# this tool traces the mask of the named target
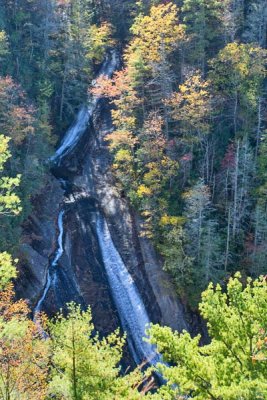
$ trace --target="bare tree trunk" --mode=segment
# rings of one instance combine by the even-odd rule
[[[6,399],[4,400],[11,400],[10,379],[10,364],[8,360],[7,363],[7,369],[6,390]]]
[[[255,219],[255,224],[254,241],[253,252],[252,257],[254,262],[255,260],[256,250],[258,243],[258,233],[259,217],[259,208],[260,207],[256,206]]]
[[[200,258],[200,251],[201,243],[201,239],[202,233],[201,235],[202,226],[203,212],[202,208],[200,208],[199,213],[199,219],[198,236],[197,253],[197,258],[199,262]]]
[[[255,155],[255,159],[257,158],[259,147],[260,138],[261,134],[261,130],[262,126],[261,127],[262,121],[262,99],[263,98],[259,97],[258,102],[258,120],[257,127],[256,140]]]
[[[239,165],[239,159],[240,143],[238,139],[237,143],[237,147],[235,161],[234,189],[234,198],[233,217],[233,235],[235,238],[237,226],[237,212],[238,192],[238,185]]]
[[[234,133],[236,137],[237,129],[237,114],[238,102],[238,98],[237,91],[235,91],[235,95],[234,110],[233,120],[234,124]]]
[[[211,239],[212,241],[211,234],[211,228],[209,224],[208,229],[208,242],[207,249],[205,249],[205,251],[207,254],[207,256],[205,268],[205,274],[206,282],[208,283],[210,279],[210,266],[211,250],[212,246],[211,245]]]
[[[72,376],[73,392],[74,400],[77,400],[78,398],[77,387],[77,383],[76,364],[76,344],[75,331],[74,322],[72,319]]]
[[[230,228],[231,212],[231,208],[229,204],[228,214],[227,229],[227,234],[226,247],[225,258],[224,267],[225,273],[227,270],[229,257],[229,253],[230,237]]]
[[[63,76],[62,86],[61,91],[60,108],[60,112],[59,117],[60,121],[62,121],[63,117],[64,101],[65,97],[65,90],[66,78],[67,66],[65,65]]]

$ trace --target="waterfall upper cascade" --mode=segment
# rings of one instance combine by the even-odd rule
[[[57,163],[60,163],[63,157],[70,153],[75,147],[86,130],[89,122],[92,117],[98,103],[100,97],[96,96],[92,96],[87,105],[82,106],[74,123],[67,132],[62,140],[62,141],[51,160]],[[104,75],[105,76],[110,77],[118,65],[119,62],[117,53],[114,50],[111,54],[111,57],[108,57],[101,68],[98,76]],[[93,80],[92,85],[95,84]]]

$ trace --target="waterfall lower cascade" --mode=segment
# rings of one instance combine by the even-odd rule
[[[145,330],[149,327],[150,321],[140,294],[131,276],[123,262],[120,255],[115,247],[111,237],[107,223],[103,216],[99,212],[96,215],[96,227],[97,235],[107,275],[114,301],[116,305],[123,329],[127,332],[128,343],[134,359],[137,364],[144,362],[151,364],[155,364],[160,361],[160,357],[156,352],[154,346],[143,339],[146,337]]]
[[[34,309],[33,314],[34,316],[42,310],[42,306],[45,299],[50,288],[56,284],[56,268],[58,264],[58,262],[64,251],[63,244],[63,240],[64,228],[63,223],[64,211],[60,211],[59,215],[58,216],[58,228],[59,232],[58,239],[58,245],[57,250],[55,254],[55,256],[51,264],[48,269],[47,274],[46,284],[43,293],[36,306]]]

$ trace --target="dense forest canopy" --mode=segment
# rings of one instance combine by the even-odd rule
[[[267,0],[183,0],[172,1],[128,0],[3,0],[0,5],[0,249],[0,344],[0,399],[138,399],[142,397],[161,399],[245,399],[267,399],[266,344],[267,315],[266,280],[260,275],[267,275],[267,104],[266,68],[267,60]],[[70,303],[68,316],[58,315],[52,323],[42,316],[37,324],[31,321],[27,304],[22,300],[15,300],[11,280],[17,276],[15,264],[26,256],[21,253],[20,244],[23,240],[23,223],[30,214],[35,197],[43,190],[49,177],[49,158],[81,106],[92,93],[110,100],[114,130],[105,137],[112,156],[112,169],[118,190],[142,217],[142,235],[151,239],[163,261],[163,267],[171,276],[179,297],[187,307],[197,311],[204,290],[200,310],[202,317],[207,320],[211,343],[199,348],[199,337],[192,339],[189,334],[172,333],[169,328],[151,327],[151,337],[168,363],[158,368],[168,383],[153,393],[154,380],[148,372],[134,371],[125,377],[120,375],[119,364],[125,339],[116,331],[104,340],[95,335],[90,310],[83,310]],[[114,49],[120,54],[121,66],[110,79],[101,75],[91,88],[90,82],[94,79],[107,54]],[[44,339],[44,331],[48,333],[49,339]]]

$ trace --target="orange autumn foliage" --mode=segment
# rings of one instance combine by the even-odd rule
[[[4,399],[9,399],[18,398],[23,400],[30,399],[45,399],[46,395],[48,367],[49,345],[49,341],[41,337],[41,334],[38,327],[33,321],[29,319],[29,309],[25,300],[15,301],[13,287],[10,283],[5,290],[0,293],[0,393],[0,397],[2,394]]]

